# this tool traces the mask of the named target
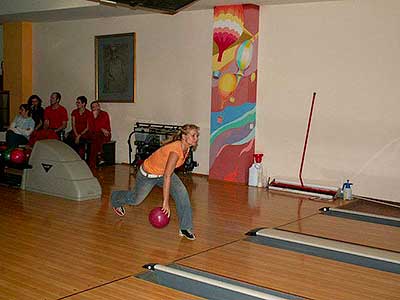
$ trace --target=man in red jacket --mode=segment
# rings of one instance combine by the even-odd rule
[[[53,92],[50,97],[50,106],[46,107],[44,114],[44,129],[49,129],[54,131],[58,135],[61,140],[63,140],[64,131],[67,126],[68,118],[68,114],[66,109],[61,105],[59,103],[61,99],[61,94],[58,92]]]
[[[92,168],[96,167],[96,163],[100,164],[104,163],[103,158],[103,145],[111,140],[111,130],[109,114],[101,109],[99,101],[93,101],[91,104],[91,108],[92,112],[89,118],[89,129],[91,138],[90,139],[91,143],[90,147],[89,166]]]

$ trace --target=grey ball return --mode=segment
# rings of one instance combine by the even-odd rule
[[[41,140],[36,142],[33,149],[29,160],[29,164],[33,168],[24,170],[22,178],[21,189],[79,201],[100,198],[101,196],[101,187],[96,177],[94,177],[89,167],[71,147],[61,141],[55,140]]]

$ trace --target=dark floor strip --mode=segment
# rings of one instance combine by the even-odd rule
[[[220,276],[206,272],[175,264],[166,266],[172,269],[185,272],[230,285],[232,285],[264,294],[267,296],[265,297],[258,297],[231,290],[223,286],[225,285],[218,286],[199,281],[194,279],[156,269],[136,276],[145,280],[165,286],[211,300],[245,300],[268,299],[276,299],[299,300],[304,298],[273,290],[268,289]]]
[[[395,263],[364,257],[332,250],[324,249],[313,246],[310,246],[294,242],[286,241],[279,239],[261,236],[251,236],[245,240],[251,242],[258,244],[272,247],[296,252],[319,257],[338,261],[383,271],[400,274],[400,265]]]
[[[333,210],[329,209],[321,209],[321,213],[327,215],[331,216],[345,218],[360,221],[391,226],[400,227],[400,221],[383,216],[382,217],[378,216],[374,216],[365,214],[360,214],[356,212],[346,211],[342,211],[338,209]]]

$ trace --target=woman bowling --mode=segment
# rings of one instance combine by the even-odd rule
[[[196,147],[198,142],[199,134],[199,127],[192,124],[186,124],[168,141],[143,162],[137,174],[135,188],[131,191],[113,191],[111,197],[111,203],[116,214],[121,217],[125,215],[124,205],[138,205],[144,201],[155,185],[162,187],[163,193],[162,212],[170,217],[169,197],[172,196],[175,202],[180,225],[179,235],[185,237],[190,240],[195,240],[195,236],[192,231],[193,226],[192,219],[192,211],[188,193],[185,186],[179,178],[174,172],[175,169],[183,165],[189,153],[191,147]]]

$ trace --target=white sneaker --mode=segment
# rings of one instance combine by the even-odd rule
[[[113,207],[114,212],[119,216],[121,217],[125,215],[125,210],[123,206],[119,207]]]
[[[195,235],[190,231],[192,230],[181,230],[180,229],[179,234],[181,237],[185,237],[190,240],[194,240],[196,239]]]

